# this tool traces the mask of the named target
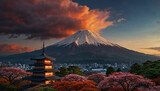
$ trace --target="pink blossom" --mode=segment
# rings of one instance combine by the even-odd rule
[[[4,67],[6,68],[1,68],[0,71],[0,77],[4,78],[9,81],[11,85],[16,81],[16,80],[21,79],[26,76],[30,74],[31,73],[26,72],[26,71],[19,68],[13,67]]]
[[[104,89],[117,86],[122,86],[125,91],[129,91],[132,90],[132,91],[139,87],[145,87],[143,88],[154,85],[153,81],[152,83],[150,79],[145,78],[142,76],[129,73],[116,72],[111,75],[108,76],[110,77],[107,77],[102,81],[98,84],[97,88],[102,89]]]
[[[103,73],[95,73],[90,75],[86,78],[89,80],[91,80],[97,83],[98,83],[103,80],[104,80],[105,76],[105,74]]]
[[[61,78],[61,81],[86,81],[87,80],[86,77],[75,74],[68,74],[70,75],[66,75],[66,76]]]

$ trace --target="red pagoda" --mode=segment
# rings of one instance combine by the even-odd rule
[[[29,80],[33,81],[32,82],[32,84],[36,85],[41,84],[51,84],[49,83],[54,82],[59,79],[61,78],[57,76],[52,72],[56,72],[53,68],[52,66],[56,66],[50,61],[54,61],[57,59],[47,56],[44,52],[44,42],[43,44],[43,51],[41,55],[37,57],[31,58],[31,60],[35,60],[36,61],[35,63],[30,65],[30,66],[34,66],[35,67],[31,70],[28,70],[28,72],[33,72],[32,76],[24,78],[24,79]]]

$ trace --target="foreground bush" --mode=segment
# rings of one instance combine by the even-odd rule
[[[66,75],[66,76],[61,78],[61,81],[86,81],[87,80],[86,77],[75,74],[68,74],[70,75]]]
[[[96,83],[91,81],[60,81],[53,83],[55,85],[51,88],[53,88],[59,91],[100,91],[96,88],[95,84],[96,86]]]
[[[54,89],[49,87],[45,87],[40,90],[41,91],[58,91]]]
[[[104,80],[105,76],[105,74],[101,73],[95,73],[90,75],[86,78],[89,80],[93,80],[91,81],[98,83],[103,80]]]
[[[0,84],[0,91],[17,91],[17,89],[16,88],[12,86],[8,86],[7,84],[1,83]]]
[[[146,88],[155,84],[153,82],[152,83],[150,79],[147,79],[141,76],[129,73],[116,72],[114,73],[108,77],[107,77],[102,81],[99,83],[97,87],[100,89],[106,89],[112,87],[120,86],[126,91],[135,91],[136,89],[141,87]]]
[[[0,81],[0,83],[3,83],[9,85],[9,82],[5,79],[1,78]]]

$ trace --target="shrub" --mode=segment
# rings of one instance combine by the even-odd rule
[[[59,91],[77,91],[81,90],[81,91],[85,88],[91,88],[96,89],[96,85],[95,87],[96,83],[95,82],[89,81],[58,81],[60,82],[55,82],[53,87],[51,87]]]
[[[96,88],[87,88],[85,87],[79,90],[80,91],[102,91]]]
[[[86,81],[87,80],[86,77],[75,74],[68,74],[70,75],[66,75],[66,76],[61,78],[61,81]]]
[[[49,87],[45,87],[41,89],[39,90],[41,91],[57,91],[54,89]]]
[[[9,85],[9,82],[5,79],[1,78],[0,81],[0,83],[4,83],[8,85]]]
[[[88,80],[92,80],[94,82],[98,83],[103,80],[104,80],[105,76],[105,74],[101,73],[95,73],[93,74],[88,76],[87,78]]]
[[[17,89],[16,88],[12,86],[8,86],[8,85],[4,83],[0,83],[0,91],[17,91]]]
[[[107,67],[106,76],[108,76],[116,71],[115,70],[113,67],[109,67],[108,69]]]

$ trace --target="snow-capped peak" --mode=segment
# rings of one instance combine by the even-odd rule
[[[56,45],[60,46],[64,45],[68,46],[67,45],[73,44],[71,43],[76,43],[78,46],[81,45],[85,44],[88,43],[86,44],[99,45],[101,44],[113,46],[119,46],[116,44],[114,44],[105,39],[97,34],[89,30],[81,30],[79,31],[65,39],[55,44]]]

